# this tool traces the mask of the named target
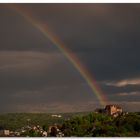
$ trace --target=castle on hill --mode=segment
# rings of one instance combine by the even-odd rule
[[[111,104],[113,105],[106,105],[105,108],[101,109],[103,108],[96,109],[95,112],[98,113],[103,113],[111,116],[116,117],[123,114],[123,110],[119,105],[115,105]]]

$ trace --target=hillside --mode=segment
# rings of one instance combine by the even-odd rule
[[[41,126],[44,130],[48,132],[49,125],[50,126],[54,126],[56,123],[62,133],[66,137],[72,137],[70,136],[79,137],[139,137],[140,135],[140,114],[139,112],[133,113],[129,113],[115,117],[106,114],[91,112],[86,112],[84,113],[70,113],[56,114],[36,113],[16,113],[4,114],[0,115],[0,128],[3,129],[13,130],[13,131],[23,128],[21,127],[32,126],[37,126],[37,125]],[[30,130],[20,136],[39,136],[41,135],[37,133]],[[53,133],[48,133],[48,136],[56,136],[57,134],[56,130],[55,129]]]
[[[17,113],[1,114],[0,117],[0,128],[3,129],[15,130],[25,126],[28,125],[32,126],[33,125],[39,125],[43,126],[45,125],[47,127],[56,123],[57,124],[61,124],[66,120],[70,118],[79,115],[77,116],[82,115],[88,114],[86,112],[84,113],[60,113],[59,114],[59,115],[63,116],[59,118],[57,117],[52,117],[53,114],[47,113]]]
[[[90,114],[82,116],[78,116],[73,118],[70,120],[64,122],[62,126],[61,130],[65,135],[67,137],[71,136],[82,137],[139,137],[140,135],[140,113],[130,113],[123,115],[121,115],[117,117],[113,117],[105,114],[97,113],[90,113]]]

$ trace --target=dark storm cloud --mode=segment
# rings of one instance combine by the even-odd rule
[[[140,30],[140,4],[16,4],[19,9],[45,26],[45,25],[55,34],[59,37],[62,42],[78,56],[81,61],[95,78],[105,93],[106,96],[113,102],[121,102],[125,108],[127,104],[130,108],[128,109],[132,111],[134,106],[137,106],[136,110],[138,110],[139,105],[139,97],[138,95],[140,90],[139,85],[128,85],[124,87],[107,86],[105,82],[116,82],[127,79],[140,78],[139,66],[140,54],[140,42],[139,38]],[[25,18],[10,5],[5,5],[1,4],[0,9],[0,60],[0,90],[1,94],[0,103],[4,108],[0,108],[1,112],[16,111],[30,111],[41,111],[60,112],[57,110],[66,111],[91,110],[100,104],[95,96],[91,91],[88,86],[80,75],[50,40],[43,36],[43,34],[38,30]]]
[[[131,48],[125,47],[123,45],[121,49],[121,47],[115,48],[100,48],[95,49],[95,51],[87,53],[90,55],[83,54],[85,53],[81,54],[81,58],[85,63],[85,64],[89,69],[95,76],[99,81],[108,80],[118,80],[130,78],[139,78],[140,76],[139,70],[140,68],[139,64],[140,56],[139,54],[140,48],[135,46]],[[93,61],[90,61],[91,60]]]
[[[0,10],[0,39],[1,37],[0,46],[0,50],[5,51],[13,51],[17,50],[22,51],[30,50],[35,51],[58,51],[53,45],[51,41],[45,37],[44,37],[42,33],[38,30],[26,19],[19,13],[14,10],[14,9],[7,5],[2,5],[1,3]]]
[[[139,76],[139,63],[140,55],[139,57],[140,47],[139,48],[140,42],[139,38],[140,30],[140,21],[139,17],[140,13],[140,4],[51,4],[41,5],[33,4],[28,5],[24,4],[26,5],[19,6],[31,16],[38,20],[43,24],[47,24],[50,29],[67,45],[65,46],[69,48],[75,52],[85,64],[89,70],[93,73],[97,80],[110,80],[115,78],[119,79],[127,77],[135,77]]]
[[[47,106],[59,101],[60,102],[66,102],[70,104],[78,101],[76,100],[85,101],[90,99],[94,100],[98,100],[92,93],[89,88],[84,82],[78,73],[67,62],[64,57],[59,53],[53,53],[26,51],[0,51],[0,87],[1,95],[0,102],[3,106],[0,110],[2,112],[16,111],[16,107],[23,106],[26,104],[38,104],[36,105],[47,103]],[[33,105],[30,109],[34,110]],[[52,109],[56,111],[56,107]],[[23,111],[28,110],[24,108]]]

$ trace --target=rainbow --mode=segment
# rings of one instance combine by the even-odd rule
[[[106,96],[103,93],[101,89],[98,85],[95,79],[91,75],[88,71],[86,67],[82,64],[76,55],[69,49],[64,44],[58,37],[59,36],[54,35],[49,29],[49,28],[45,23],[45,26],[43,25],[38,21],[27,13],[28,12],[24,10],[19,7],[20,6],[14,5],[10,5],[10,9],[11,8],[16,11],[16,12],[22,16],[36,28],[47,38],[53,42],[54,44],[62,53],[71,63],[77,70],[81,75],[87,83],[91,89],[94,94],[95,94],[99,101],[102,106],[105,106],[107,104],[108,100]]]

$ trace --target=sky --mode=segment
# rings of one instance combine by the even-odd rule
[[[53,4],[49,4],[0,4],[0,97],[0,113],[15,112],[72,112],[93,111],[97,108],[101,107],[100,103],[98,99],[82,76],[52,41],[48,38],[44,36],[42,32],[31,23],[28,19],[29,17],[40,23],[40,25],[47,26],[48,29],[60,39],[71,52],[74,53],[90,74],[91,76],[95,78],[97,83],[102,90],[105,97],[109,99],[107,104],[118,104],[122,106],[125,111],[140,111],[140,66],[139,62],[140,58],[140,41],[139,37],[140,33],[140,4]],[[22,15],[26,12],[26,17]]]

